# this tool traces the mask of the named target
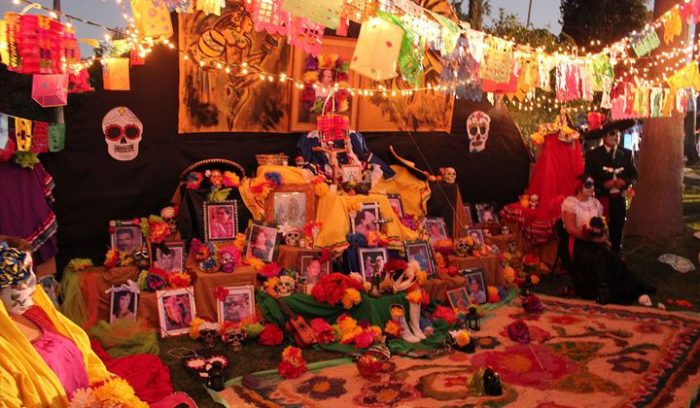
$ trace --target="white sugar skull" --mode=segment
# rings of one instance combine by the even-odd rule
[[[443,179],[446,183],[450,184],[454,184],[456,181],[457,174],[455,169],[451,167],[448,167],[443,170]]]
[[[539,203],[539,197],[537,194],[533,194],[530,196],[529,203],[529,208],[533,210],[537,208]]]
[[[280,297],[285,297],[290,295],[294,293],[295,285],[295,280],[293,277],[284,275],[286,276],[281,276],[279,282],[276,287],[276,291]]]
[[[136,115],[126,107],[116,107],[109,111],[104,117],[102,121],[102,127],[106,142],[108,146],[108,153],[115,159],[121,161],[127,161],[132,160],[137,157],[139,150],[139,144],[142,139],[143,125]]]
[[[491,118],[485,113],[481,111],[475,111],[470,114],[467,120],[466,125],[468,137],[470,141],[470,145],[469,149],[470,153],[477,153],[483,151],[485,148],[487,140],[489,136],[490,124]]]
[[[166,222],[167,222],[170,227],[170,232],[173,233],[176,231],[176,213],[174,207],[169,206],[162,209],[160,213],[161,218]]]
[[[470,245],[465,237],[463,237],[456,240],[453,245],[453,250],[456,255],[460,257],[464,257],[468,256],[471,249],[471,245]]]
[[[302,235],[301,231],[297,230],[292,230],[284,236],[285,241],[286,245],[293,246],[298,246]]]

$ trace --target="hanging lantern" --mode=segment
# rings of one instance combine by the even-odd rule
[[[129,63],[130,62],[129,58],[109,58],[104,60],[103,69],[103,88],[106,90],[112,90],[116,91],[121,90],[127,91],[130,90]]]
[[[76,64],[80,63],[80,50],[75,33],[74,27],[70,26],[65,26],[65,30],[64,35],[62,40],[63,56],[65,60],[65,64],[69,67]]]
[[[48,107],[63,106],[67,104],[68,84],[68,74],[51,74],[49,75],[33,75],[32,88],[32,97],[41,107]]]
[[[350,67],[353,70],[366,77],[379,81],[393,78],[397,76],[397,62],[404,33],[401,28],[389,22],[379,18],[373,18],[363,24],[355,48]]]
[[[170,38],[173,34],[173,30],[168,9],[164,3],[158,2],[151,0],[131,0],[131,5],[136,27],[141,37],[162,38]]]

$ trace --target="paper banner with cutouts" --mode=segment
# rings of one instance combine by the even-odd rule
[[[489,37],[485,42],[484,53],[479,72],[482,79],[493,81],[495,83],[508,83],[511,78],[511,74],[513,70],[513,43],[494,37]]]
[[[130,0],[135,25],[141,37],[160,38],[169,39],[173,34],[173,29],[168,8],[165,4],[158,1],[148,0]]]
[[[474,59],[469,52],[468,38],[462,37],[459,40],[454,50],[451,54],[447,55],[444,61],[444,68],[441,73],[441,80],[445,86],[453,86],[456,82],[455,91],[455,97],[462,99],[468,99],[476,102],[481,101],[483,93],[481,86],[481,82],[478,76],[479,65]]]
[[[435,12],[429,11],[430,15],[440,24],[441,30],[441,47],[440,49],[441,55],[445,56],[450,54],[454,51],[461,33],[461,30],[458,24],[451,20]]]
[[[466,33],[469,43],[469,51],[472,56],[476,62],[480,64],[483,58],[484,48],[485,44],[484,43],[485,33],[483,32],[471,29],[468,29]]]
[[[54,124],[49,126],[49,140],[48,138],[50,152],[58,152],[63,150],[65,146],[65,124]]]
[[[683,26],[682,25],[681,17],[679,13],[679,9],[675,7],[670,10],[668,17],[663,21],[664,31],[663,35],[665,44],[671,43],[677,36],[681,35]]]
[[[28,119],[20,118],[15,118],[15,136],[17,148],[17,151],[30,151],[32,142],[32,121]]]
[[[700,74],[697,60],[693,61],[682,68],[670,77],[667,81],[670,87],[676,89],[687,88],[691,88],[697,91],[700,91]]]
[[[304,17],[311,21],[332,29],[337,29],[340,15],[343,10],[343,0],[326,0],[320,1],[298,0],[285,0],[283,6],[283,10],[296,17]]]
[[[556,64],[554,57],[544,54],[539,54],[537,57],[538,81],[538,87],[543,90],[548,92],[551,91],[550,76],[550,72],[555,68]]]
[[[660,40],[656,32],[653,28],[649,28],[636,35],[631,36],[630,42],[633,49],[638,57],[646,55],[652,52],[652,51],[660,46]]]
[[[126,91],[130,90],[130,79],[129,70],[130,58],[109,58],[103,61],[103,87],[105,90],[120,91]]]
[[[49,151],[48,140],[48,130],[49,124],[46,122],[37,121],[33,121],[33,133],[32,140],[31,151],[38,154],[41,153],[45,153]]]

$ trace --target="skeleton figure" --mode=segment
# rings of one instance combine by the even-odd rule
[[[455,169],[451,167],[448,167],[443,169],[443,179],[446,183],[450,184],[454,184],[456,181],[457,174]]]
[[[222,340],[226,343],[231,345],[232,351],[237,352],[242,351],[242,346],[247,338],[247,334],[244,330],[239,327],[229,327],[222,335]]]
[[[285,241],[286,245],[293,246],[298,246],[302,235],[301,231],[297,230],[292,230],[284,236]]]
[[[473,111],[468,118],[466,124],[467,132],[470,142],[469,153],[478,153],[484,150],[489,136],[490,124],[491,118],[485,113],[481,111]]]
[[[290,295],[294,293],[295,285],[295,280],[293,277],[284,275],[286,276],[281,276],[279,282],[275,288],[277,293],[281,297],[285,297]]]
[[[539,201],[539,197],[537,194],[533,194],[530,196],[529,205],[530,209],[534,210],[535,209],[538,207]]]
[[[142,123],[134,113],[125,107],[116,107],[109,111],[104,117],[102,121],[102,127],[109,154],[115,159],[121,161],[127,161],[132,160],[137,157],[139,150],[139,144],[142,139],[143,127]]]

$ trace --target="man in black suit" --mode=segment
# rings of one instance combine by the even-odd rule
[[[605,208],[607,214],[610,239],[614,251],[619,252],[622,239],[622,234],[626,216],[625,191],[637,180],[637,171],[635,167],[632,152],[619,146],[620,140],[620,131],[635,125],[633,121],[620,121],[605,124],[602,128],[600,133],[603,138],[603,145],[587,152],[585,158],[585,172],[594,179],[596,195]]]

